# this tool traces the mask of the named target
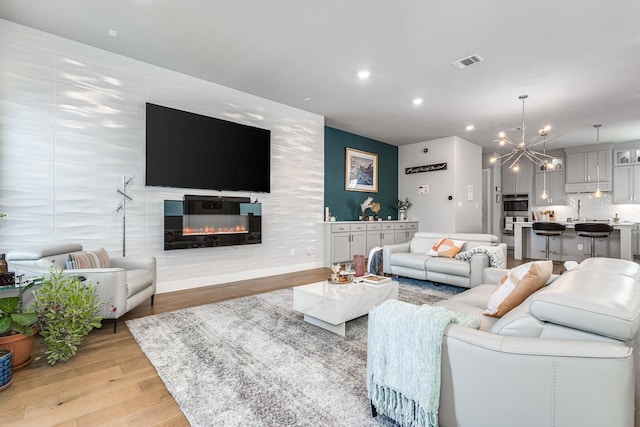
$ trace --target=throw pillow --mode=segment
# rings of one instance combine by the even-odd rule
[[[431,256],[444,257],[452,258],[460,251],[462,247],[465,243],[465,241],[448,239],[449,238],[444,238],[438,240],[429,251],[427,254]]]
[[[548,281],[552,273],[553,267],[553,263],[550,261],[536,261],[523,264],[510,270],[508,274],[501,279],[489,300],[487,308],[484,312],[485,315],[496,317],[501,317],[520,304],[530,295],[544,286]]]
[[[108,254],[104,248],[102,248],[94,252],[82,251],[69,254],[66,261],[66,269],[106,268],[111,268],[111,263]]]

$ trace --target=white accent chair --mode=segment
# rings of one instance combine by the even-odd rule
[[[105,319],[114,319],[114,333],[116,332],[117,320],[149,297],[153,306],[156,287],[156,261],[154,256],[143,256],[109,257],[112,267],[108,268],[72,269],[66,269],[66,261],[69,254],[84,250],[81,244],[55,244],[44,247],[25,249],[16,249],[5,254],[11,271],[15,272],[16,276],[24,275],[24,279],[42,276],[49,273],[52,266],[62,270],[63,274],[78,276],[95,285],[99,299],[105,303],[99,315]]]

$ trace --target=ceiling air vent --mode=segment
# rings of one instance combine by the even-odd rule
[[[469,56],[456,61],[452,62],[452,65],[459,69],[462,69],[483,61],[485,61],[477,54],[473,54]]]

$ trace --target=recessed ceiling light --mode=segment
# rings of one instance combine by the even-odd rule
[[[470,131],[474,129],[474,125],[467,125],[466,128],[467,131]]]
[[[113,29],[109,29],[108,31],[108,35],[111,37],[117,37],[118,33],[119,32]]]
[[[421,98],[414,98],[416,99],[412,99],[414,100],[412,101],[414,105],[421,105],[423,103],[423,99]]]
[[[357,74],[360,79],[366,79],[370,77],[370,72],[367,70],[362,70],[357,73],[359,74]]]

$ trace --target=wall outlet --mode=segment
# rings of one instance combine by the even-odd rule
[[[583,250],[583,244],[578,244],[578,250],[581,250],[579,251]]]

